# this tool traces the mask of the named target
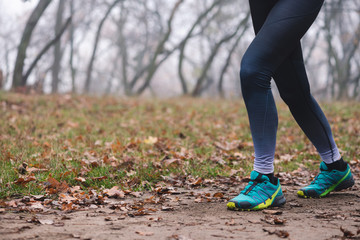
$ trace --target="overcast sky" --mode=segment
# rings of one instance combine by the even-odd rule
[[[2,17],[3,19],[10,18],[16,18],[22,15],[24,12],[34,8],[38,1],[33,0],[24,2],[25,1],[19,0],[0,0],[0,8],[1,14],[4,16]]]

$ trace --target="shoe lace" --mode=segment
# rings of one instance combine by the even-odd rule
[[[329,180],[329,172],[327,171],[320,171],[320,172],[311,183],[312,184],[316,184],[323,183],[323,180]]]
[[[258,185],[264,183],[262,184],[267,184],[267,182],[265,181],[260,182],[256,180],[252,180],[252,182],[251,180],[242,192],[241,192],[242,194],[247,195],[253,191]],[[271,194],[270,196],[266,191],[263,190],[264,193],[270,198],[271,198]],[[262,189],[261,186],[260,188]]]

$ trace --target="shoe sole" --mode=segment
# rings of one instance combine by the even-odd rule
[[[258,211],[271,207],[278,207],[282,206],[286,203],[286,199],[285,199],[284,195],[281,195],[276,197],[271,205],[261,208],[256,208],[258,205],[250,209],[247,209],[237,208],[235,203],[233,202],[229,202],[227,205],[228,210],[239,211]]]
[[[324,192],[317,196],[308,196],[303,192],[305,191],[299,190],[297,193],[298,196],[302,198],[319,198],[326,197],[330,192],[335,191],[339,191],[352,187],[355,183],[355,182],[352,175],[349,179],[343,181],[336,186],[333,190],[329,191],[327,188]],[[335,184],[329,188],[329,189],[335,185],[337,184]],[[326,192],[327,190],[328,192]]]

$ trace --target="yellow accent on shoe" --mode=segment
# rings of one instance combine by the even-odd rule
[[[306,196],[303,191],[299,190],[297,193],[298,196],[304,198],[306,198]]]
[[[228,208],[232,210],[237,208],[236,207],[236,206],[234,202],[228,202],[227,205]]]
[[[320,197],[324,197],[332,191],[341,183],[345,180],[347,176],[351,173],[350,168],[349,168],[345,176],[343,177],[342,178],[342,179],[335,184],[333,185],[328,189],[326,189],[322,194],[321,193],[319,197],[322,198]]]
[[[273,202],[276,196],[280,190],[281,189],[280,184],[278,188],[276,191],[271,197],[271,198],[268,199],[264,202],[266,203],[262,203],[258,205],[251,209],[252,210],[259,210],[264,209],[272,205]]]

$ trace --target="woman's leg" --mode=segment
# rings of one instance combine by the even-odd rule
[[[300,42],[299,42],[295,50],[277,70],[274,77],[276,83],[282,98],[289,108],[293,116],[303,131],[317,149],[322,159],[325,163],[330,164],[340,159],[341,157],[338,149],[333,138],[330,126],[325,116],[320,107],[310,92],[310,88],[304,64]]]
[[[251,130],[254,143],[255,153],[255,157],[254,170],[264,174],[268,174],[273,172],[273,162],[275,150],[277,125],[277,113],[274,100],[271,91],[270,84],[271,78],[275,76],[278,70],[296,50],[302,37],[311,25],[315,19],[322,6],[323,0],[305,0],[301,1],[285,0],[271,1],[271,4],[265,0],[250,0],[250,3],[255,30],[257,34],[255,38],[244,55],[241,66],[241,84],[243,95],[248,112]],[[264,2],[272,6],[265,19],[263,15],[269,10],[264,7]],[[260,23],[264,20],[263,24]]]
[[[273,77],[276,83],[282,98],[289,107],[290,110],[295,119],[304,132],[317,149],[322,159],[326,163],[331,163],[341,158],[333,138],[329,124],[324,114],[314,98],[312,97],[303,59],[300,41],[298,41],[295,49],[290,55],[279,67],[276,71]],[[270,11],[277,1],[278,0],[271,0],[267,1],[259,0],[252,0],[250,3],[251,11],[253,19],[253,24],[256,35],[263,25]]]

